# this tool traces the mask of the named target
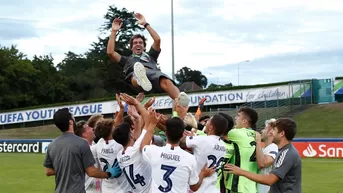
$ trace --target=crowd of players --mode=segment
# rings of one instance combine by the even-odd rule
[[[126,94],[121,94],[116,96],[120,109],[115,115],[114,119],[106,119],[101,115],[94,115],[87,121],[81,121],[77,123],[67,108],[58,110],[53,117],[55,125],[64,133],[49,144],[44,162],[45,171],[47,176],[55,175],[56,181],[55,193],[150,193],[161,192],[184,193],[188,192],[211,193],[222,192],[257,193],[301,192],[301,160],[297,151],[291,143],[296,133],[296,123],[290,119],[271,119],[266,121],[265,128],[259,132],[255,131],[258,114],[253,108],[241,107],[234,118],[224,113],[218,113],[211,117],[205,116],[201,117],[201,110],[204,100],[199,105],[198,110],[194,115],[188,111],[189,98],[183,91],[176,100],[174,104],[172,118],[158,113],[151,107],[154,101],[154,97],[142,105],[143,95],[139,95],[135,98]],[[167,140],[155,133],[156,129],[164,131]],[[124,112],[125,105],[129,106],[126,116]]]
[[[46,176],[55,176],[56,182],[55,193],[155,193],[160,192],[183,193],[191,192],[202,193],[258,193],[301,193],[301,160],[297,151],[291,143],[296,133],[296,123],[290,119],[267,120],[265,127],[261,133],[256,132],[256,123],[258,119],[258,114],[253,108],[243,107],[239,109],[234,119],[226,113],[219,113],[210,117],[201,115],[204,99],[200,101],[198,109],[194,115],[188,111],[189,99],[186,93],[179,91],[173,80],[157,68],[157,62],[161,49],[161,39],[142,14],[135,13],[138,24],[142,25],[149,33],[154,41],[150,49],[146,53],[146,38],[139,34],[132,36],[130,42],[131,56],[123,56],[116,52],[115,43],[118,34],[124,22],[119,18],[114,19],[107,47],[107,54],[112,61],[124,69],[125,80],[141,92],[148,93],[167,93],[174,103],[172,117],[167,117],[154,111],[151,106],[154,102],[154,97],[142,104],[144,95],[140,94],[135,98],[125,94],[115,95],[120,108],[113,119],[104,119],[103,115],[93,115],[89,120],[76,123],[74,118],[67,108],[58,110],[54,115],[53,119],[55,124],[63,133],[48,146],[46,157],[44,163]],[[165,136],[155,135],[156,130],[164,131]],[[128,107],[128,114],[124,115],[124,107],[122,100]]]

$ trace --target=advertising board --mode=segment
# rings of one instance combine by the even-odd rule
[[[260,101],[277,100],[286,99],[292,97],[300,97],[307,93],[308,88],[304,88],[299,84],[295,84],[290,87],[289,85],[272,86],[270,87],[254,88],[235,90],[229,90],[210,92],[189,93],[190,102],[189,106],[197,106],[200,100],[204,97],[207,99],[205,103],[207,105],[213,105],[230,104]],[[76,117],[88,116],[96,114],[108,114],[115,113],[119,107],[116,101],[112,100],[113,101],[108,101],[93,103],[82,104],[62,106],[42,108],[19,111],[0,113],[0,125],[12,124],[46,120],[51,120],[54,114],[58,109],[66,107]],[[159,109],[171,109],[174,101],[168,96],[157,96],[152,108]],[[143,102],[149,99],[147,96]]]
[[[302,139],[304,140],[299,140],[292,142],[292,143],[298,151],[301,157],[304,158],[308,158],[312,157],[317,158],[343,158],[343,139]]]
[[[0,153],[46,153],[47,147],[52,140],[24,140],[26,139],[20,140],[13,140],[7,139],[9,140],[0,140]]]

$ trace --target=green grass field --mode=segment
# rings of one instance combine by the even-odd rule
[[[44,158],[44,154],[32,154],[26,153],[22,154],[18,153],[2,153],[0,161],[0,188],[2,193],[45,193],[54,191],[54,177],[45,177],[43,164]],[[340,186],[342,182],[343,162],[339,159],[320,159],[308,158],[303,160],[303,172],[302,176],[303,182],[302,181],[303,193],[312,193],[316,192],[321,193],[342,193],[343,191]]]

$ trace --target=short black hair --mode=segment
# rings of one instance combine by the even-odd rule
[[[169,142],[172,143],[179,143],[179,142],[183,135],[185,126],[184,122],[179,118],[177,117],[172,117],[166,121],[166,136]]]
[[[130,115],[125,116],[123,117],[123,121],[124,123],[128,123],[130,126],[131,128],[133,124],[133,122]]]
[[[229,131],[233,128],[234,124],[234,121],[232,117],[225,113],[219,112],[221,113],[217,113],[222,116],[228,121],[228,125],[227,129],[223,132],[223,135],[227,135]]]
[[[211,117],[207,115],[203,116],[199,119],[199,122],[204,121],[202,120],[208,119]]]
[[[74,121],[71,113],[70,113],[68,108],[61,108],[63,109],[58,109],[54,114],[53,119],[55,126],[61,130],[61,132],[65,132],[69,130],[69,122],[70,120]]]
[[[84,126],[86,123],[86,121],[82,120],[76,123],[76,128],[74,130],[74,134],[80,137],[82,137],[82,135],[85,131]]]
[[[113,134],[113,138],[116,142],[120,144],[124,147],[129,143],[131,131],[131,127],[129,123],[123,122],[125,123],[123,123],[116,127]]]
[[[256,130],[257,127],[256,124],[258,120],[258,115],[257,111],[252,108],[248,107],[244,106],[246,107],[242,107],[237,111],[240,112],[241,112],[247,117],[249,125],[253,130]]]
[[[227,130],[228,126],[228,122],[223,116],[216,114],[218,115],[213,115],[211,119],[211,124],[214,128],[214,134],[218,136],[222,136],[225,131]]]
[[[278,130],[279,133],[283,131],[284,131],[286,139],[289,141],[293,140],[296,134],[296,130],[297,126],[295,121],[291,119],[287,118],[280,118],[279,120],[278,118],[274,125]]]

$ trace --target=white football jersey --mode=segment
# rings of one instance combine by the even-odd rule
[[[127,147],[124,153],[119,151],[117,158],[119,162],[120,168],[122,168],[124,174],[127,180],[122,185],[122,189],[129,187],[130,189],[124,191],[130,191],[134,193],[149,193],[151,189],[151,184],[152,180],[151,175],[152,171],[151,166],[147,161],[143,159],[143,156],[140,150],[140,146],[143,139],[147,131],[143,128],[141,135],[136,141],[133,146]]]
[[[196,161],[194,156],[187,152],[181,149],[179,146],[173,147],[169,144],[166,144],[166,146],[160,147],[153,145],[146,145],[143,149],[143,156],[146,161],[152,166],[152,193],[159,193],[163,192],[176,193],[187,193],[190,185],[194,185],[198,183],[199,179],[198,174],[196,171]]]
[[[220,138],[219,136],[213,135],[208,136],[191,136],[186,138],[186,146],[189,148],[193,148],[193,152],[197,162],[197,173],[201,173],[200,172],[206,163],[209,168],[215,166],[219,169],[222,165],[224,161],[226,150],[224,142]],[[200,187],[196,192],[199,193],[211,192],[212,193],[219,193],[220,191],[216,185],[218,176],[216,171],[214,174],[206,178],[204,178]]]
[[[106,170],[105,165],[106,167],[107,163],[112,167],[114,163],[117,158],[118,152],[121,152],[123,148],[121,144],[119,144],[114,140],[113,139],[108,141],[108,144],[102,137],[98,142],[96,146],[97,159],[100,165],[100,168],[104,171]],[[101,185],[102,193],[124,193],[124,191],[122,190],[120,185],[126,180],[124,174],[122,173],[119,177],[115,178],[107,179],[103,179]]]
[[[93,178],[95,177],[89,177],[86,173],[85,176],[85,187],[86,193],[101,193],[101,179]],[[99,164],[98,162],[95,143],[93,141],[93,143],[90,147],[91,151],[96,162],[94,166],[97,168],[99,168]]]
[[[275,161],[275,159],[278,153],[278,146],[274,143],[272,143],[270,144],[264,148],[262,148],[263,152],[264,155],[268,155],[272,157]],[[258,193],[268,193],[270,189],[270,186],[257,183],[257,187]],[[269,174],[272,170],[273,164],[270,166],[265,168],[261,168],[259,171],[259,174]]]

